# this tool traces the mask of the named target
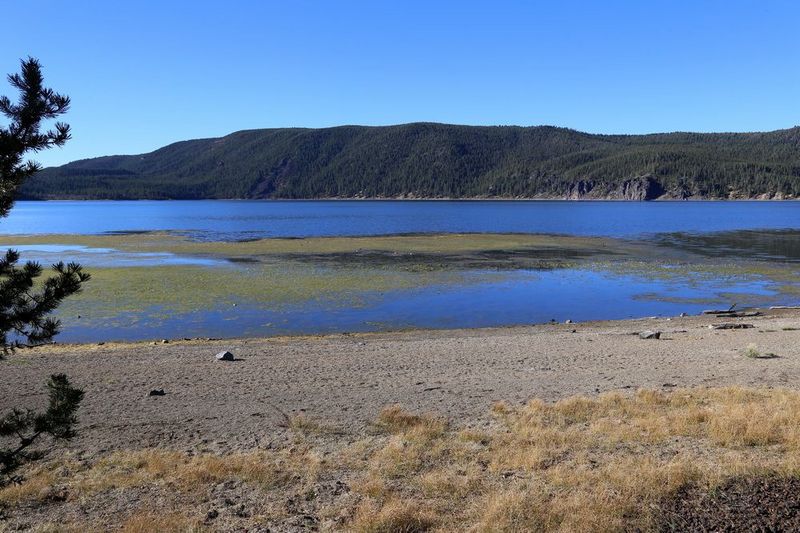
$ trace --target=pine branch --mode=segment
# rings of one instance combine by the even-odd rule
[[[62,374],[52,375],[47,385],[49,396],[48,407],[45,412],[37,414],[29,410],[24,411],[15,409],[0,420],[0,436],[17,436],[18,444],[11,449],[0,449],[0,476],[6,480],[0,479],[0,486],[20,480],[14,473],[24,464],[41,456],[41,453],[30,452],[26,451],[43,436],[48,435],[54,440],[68,440],[74,436],[74,426],[77,422],[76,412],[84,396],[84,392],[72,386],[66,376]]]
[[[36,152],[56,146],[61,146],[71,138],[69,125],[62,122],[56,122],[52,129],[41,131],[42,121],[56,118],[69,111],[70,99],[44,86],[41,66],[37,59],[29,58],[21,62],[21,73],[8,75],[8,82],[20,92],[18,101],[14,103],[6,96],[0,97],[0,111],[9,121],[8,127],[0,128],[0,217],[6,216],[13,204],[13,196],[21,184],[41,168],[36,162],[22,160],[26,152]]]

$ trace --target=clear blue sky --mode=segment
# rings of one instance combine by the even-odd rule
[[[345,124],[376,125],[428,121],[468,124],[558,125],[591,132],[722,131],[772,130],[800,124],[800,2],[759,0],[503,1],[274,1],[102,1],[0,0],[4,20],[0,40],[0,72],[17,71],[19,58],[30,55],[41,59],[49,85],[73,97],[73,107],[66,120],[73,126],[73,140],[62,149],[39,154],[38,159],[47,165],[100,155],[146,152],[174,141],[227,134],[240,129],[293,126],[322,127]],[[11,93],[4,83],[0,92]]]

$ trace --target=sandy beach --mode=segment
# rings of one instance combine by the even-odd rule
[[[663,318],[473,330],[429,331],[276,338],[91,345],[56,345],[18,352],[4,368],[6,386],[0,392],[0,412],[22,404],[32,408],[45,402],[44,380],[52,373],[63,372],[86,391],[76,440],[69,445],[89,453],[125,448],[163,447],[185,450],[222,452],[263,447],[282,439],[286,417],[302,415],[354,438],[365,433],[383,406],[399,404],[410,410],[435,413],[456,424],[477,425],[488,422],[489,408],[498,400],[520,405],[534,398],[552,401],[575,395],[591,396],[610,391],[632,392],[640,388],[662,390],[698,386],[796,387],[800,378],[800,310],[772,310],[754,318],[722,319],[707,316]],[[752,323],[753,329],[711,330],[708,325],[728,321]],[[743,354],[749,345],[778,356],[771,359],[752,359]],[[663,331],[661,340],[643,340],[636,334],[646,329]],[[221,350],[231,350],[237,361],[221,363],[213,356]],[[164,396],[147,396],[153,389],[164,389]]]

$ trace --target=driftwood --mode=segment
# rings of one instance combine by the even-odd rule
[[[772,306],[771,305],[770,310],[800,310],[800,306]]]
[[[732,313],[737,305],[736,303],[732,304],[728,309],[724,310],[706,310],[702,311],[702,314],[711,314],[715,315],[722,314]]]
[[[708,315],[715,315],[719,318],[732,318],[753,317],[760,316],[762,312],[756,311],[746,311],[742,310],[738,311],[735,310],[737,304],[733,304],[731,307],[726,310],[706,310],[701,313]]]
[[[722,330],[733,329],[750,329],[755,327],[751,324],[741,323],[721,323],[717,324],[708,325],[710,329]]]
[[[754,317],[761,316],[762,313],[757,311],[742,311],[740,312],[728,312],[720,313],[716,314],[716,317],[721,318],[733,318]]]

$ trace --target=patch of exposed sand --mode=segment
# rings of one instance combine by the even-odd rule
[[[430,331],[327,336],[96,345],[57,345],[19,352],[3,364],[0,413],[15,407],[40,407],[46,399],[44,383],[51,373],[63,372],[86,391],[77,438],[70,446],[89,453],[154,446],[195,451],[227,451],[264,447],[283,438],[286,416],[302,414],[355,437],[362,435],[385,405],[400,404],[414,411],[431,411],[445,416],[455,424],[489,424],[490,405],[499,400],[520,404],[532,398],[554,400],[577,394],[591,395],[612,390],[733,385],[797,388],[800,383],[800,330],[800,310],[783,310],[744,320],[755,325],[754,329],[715,331],[706,326],[721,319],[706,317],[637,320],[474,330]],[[772,359],[750,359],[743,354],[750,343],[779,357]],[[663,331],[662,340],[643,340],[632,334],[649,328]],[[216,362],[214,355],[227,348],[239,359],[234,362]],[[166,396],[148,397],[150,389],[165,389]]]

